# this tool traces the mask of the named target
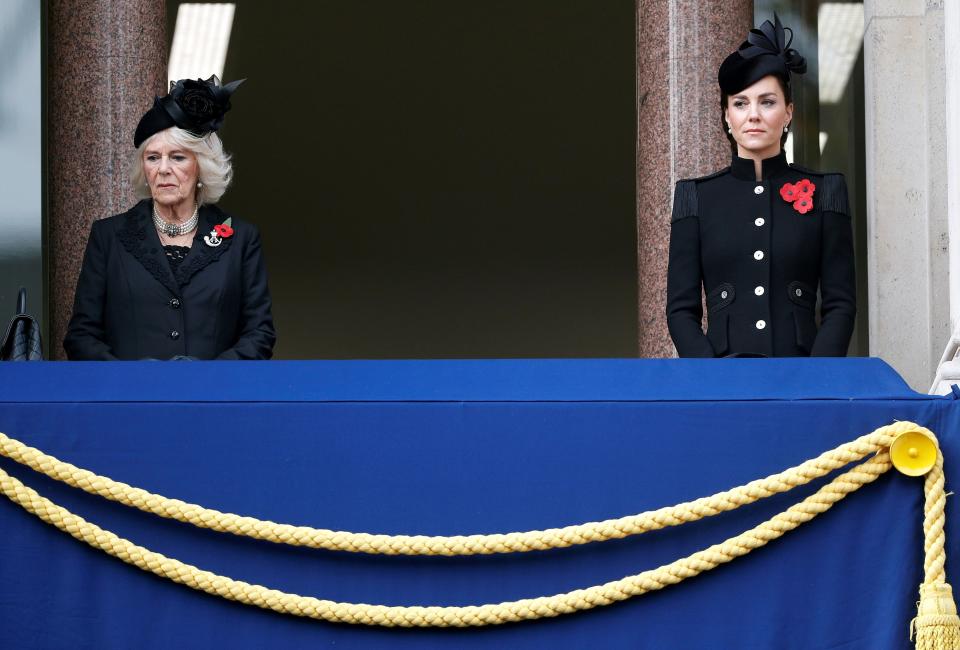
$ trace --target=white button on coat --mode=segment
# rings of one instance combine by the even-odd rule
[[[801,289],[797,288],[795,291],[796,296],[801,297],[803,293]]]
[[[726,291],[722,291],[720,295],[721,299],[726,299],[728,295],[728,292]]]
[[[757,286],[755,289],[755,295],[760,296],[764,295],[764,288],[761,286]]]
[[[759,217],[755,220],[755,224],[758,228],[759,227],[763,226],[765,222],[764,218],[760,217]]]
[[[759,260],[758,261],[763,259],[764,255],[763,251],[757,250],[759,251],[755,251],[754,256],[755,260]]]
[[[756,323],[756,328],[759,330],[763,330],[766,326],[766,324],[764,320],[758,320]]]
[[[755,194],[759,195],[763,193],[764,191],[764,187],[762,186],[756,186],[754,189]]]

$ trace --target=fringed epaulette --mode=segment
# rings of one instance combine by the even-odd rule
[[[830,211],[850,216],[847,189],[843,174],[821,172],[795,164],[790,164],[791,168],[796,171],[816,178],[812,179],[817,186],[814,200],[816,205],[818,196],[821,211]]]
[[[846,182],[843,175],[838,173],[826,173],[821,180],[821,187],[817,188],[820,195],[820,210],[824,212],[828,211],[850,216],[850,212]]]
[[[672,217],[672,223],[688,217],[694,216],[698,216],[698,195],[695,180],[682,180],[677,182],[675,189]]]

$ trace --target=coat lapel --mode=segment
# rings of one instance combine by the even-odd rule
[[[123,246],[151,275],[174,295],[179,296],[180,292],[179,287],[173,276],[167,263],[159,237],[151,220],[152,212],[152,202],[148,200],[142,200],[127,213],[124,223],[119,232],[119,238]]]
[[[220,224],[228,218],[217,206],[205,205],[200,208],[198,228],[190,252],[180,266],[176,275],[176,280],[179,286],[186,285],[195,274],[221,257],[230,248],[236,235],[222,239],[219,246],[210,246],[205,242],[204,237],[209,236],[213,230],[215,225]]]

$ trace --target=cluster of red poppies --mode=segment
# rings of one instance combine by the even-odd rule
[[[813,209],[813,196],[816,186],[808,179],[802,179],[796,183],[786,183],[780,189],[780,194],[783,199],[789,203],[792,203],[794,209],[802,215]]]

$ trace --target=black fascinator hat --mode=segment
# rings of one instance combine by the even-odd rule
[[[155,97],[154,104],[140,119],[134,135],[134,146],[138,147],[151,136],[163,130],[175,126],[188,131],[200,137],[219,129],[223,122],[225,113],[231,108],[230,97],[244,79],[239,80],[223,85],[215,74],[208,79],[185,79],[172,82],[168,95],[162,98]]]
[[[793,30],[783,27],[776,13],[772,24],[768,19],[758,28],[752,29],[737,51],[729,55],[721,64],[718,74],[718,80],[721,90],[727,95],[732,95],[743,90],[767,75],[774,75],[789,83],[791,73],[804,74],[807,68],[806,59],[790,46],[793,39]],[[790,31],[790,40],[786,41],[786,31]]]

